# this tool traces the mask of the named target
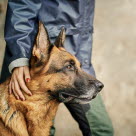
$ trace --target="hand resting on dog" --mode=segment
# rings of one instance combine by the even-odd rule
[[[23,101],[25,100],[25,98],[22,92],[23,91],[29,95],[31,96],[32,94],[28,88],[27,89],[26,82],[29,82],[31,78],[30,77],[29,67],[27,66],[21,66],[23,67],[18,67],[14,68],[12,74],[11,79],[9,85],[9,94],[13,93],[15,95],[16,99],[19,99]]]

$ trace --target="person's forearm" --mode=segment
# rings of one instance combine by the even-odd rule
[[[8,50],[10,57],[10,59],[8,63],[9,65],[9,70],[10,72],[16,67],[24,66],[29,64],[29,59],[31,55],[31,52],[35,36],[36,36],[38,23],[37,18],[38,13],[41,6],[41,2],[40,0],[36,1],[38,0],[9,0],[8,3],[6,19],[5,26],[5,35],[6,47]]]

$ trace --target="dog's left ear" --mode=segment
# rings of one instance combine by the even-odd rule
[[[46,29],[43,24],[44,23],[39,22],[39,28],[36,39],[35,38],[34,48],[33,46],[32,56],[30,62],[30,66],[32,69],[30,70],[34,71],[30,74],[34,73],[39,72],[42,68],[47,62],[49,58],[52,47],[53,47],[51,43],[50,42],[47,30]]]
[[[56,39],[55,43],[54,43],[56,47],[63,47],[66,35],[65,32],[65,28],[63,26],[57,38]]]
[[[34,55],[32,56],[36,58],[38,62],[43,62],[45,63],[48,59],[50,51],[51,46],[52,46],[49,39],[48,33],[46,29],[43,24],[44,23],[39,22],[39,28],[35,43],[34,45],[32,55]]]

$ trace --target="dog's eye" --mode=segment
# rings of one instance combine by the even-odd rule
[[[74,69],[73,65],[70,65],[66,66],[67,69],[72,70]]]

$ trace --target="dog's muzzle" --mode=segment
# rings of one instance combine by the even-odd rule
[[[77,89],[64,90],[66,89],[62,90],[59,90],[53,93],[52,96],[58,100],[59,102],[68,103],[73,103],[84,104],[88,103],[97,96],[97,94],[101,91],[104,86],[103,84],[100,84],[100,82],[96,82],[95,84],[91,85],[90,89],[80,90],[80,95],[79,92],[75,90]],[[78,93],[75,94],[75,92],[78,92]]]
[[[78,103],[83,104],[88,103],[93,99],[95,98],[97,94],[92,96],[91,94],[90,96],[87,94],[78,96],[63,92],[60,92],[59,95],[59,101],[65,103]]]
[[[67,102],[71,103],[75,103],[84,104],[88,103],[97,96],[97,94],[101,91],[104,86],[101,82],[95,82],[95,84],[91,86],[91,88],[86,91],[84,90],[83,89],[82,94],[78,95],[72,94],[72,91],[71,93],[69,92],[65,92],[63,91],[59,92],[59,100],[60,102],[69,103]]]

